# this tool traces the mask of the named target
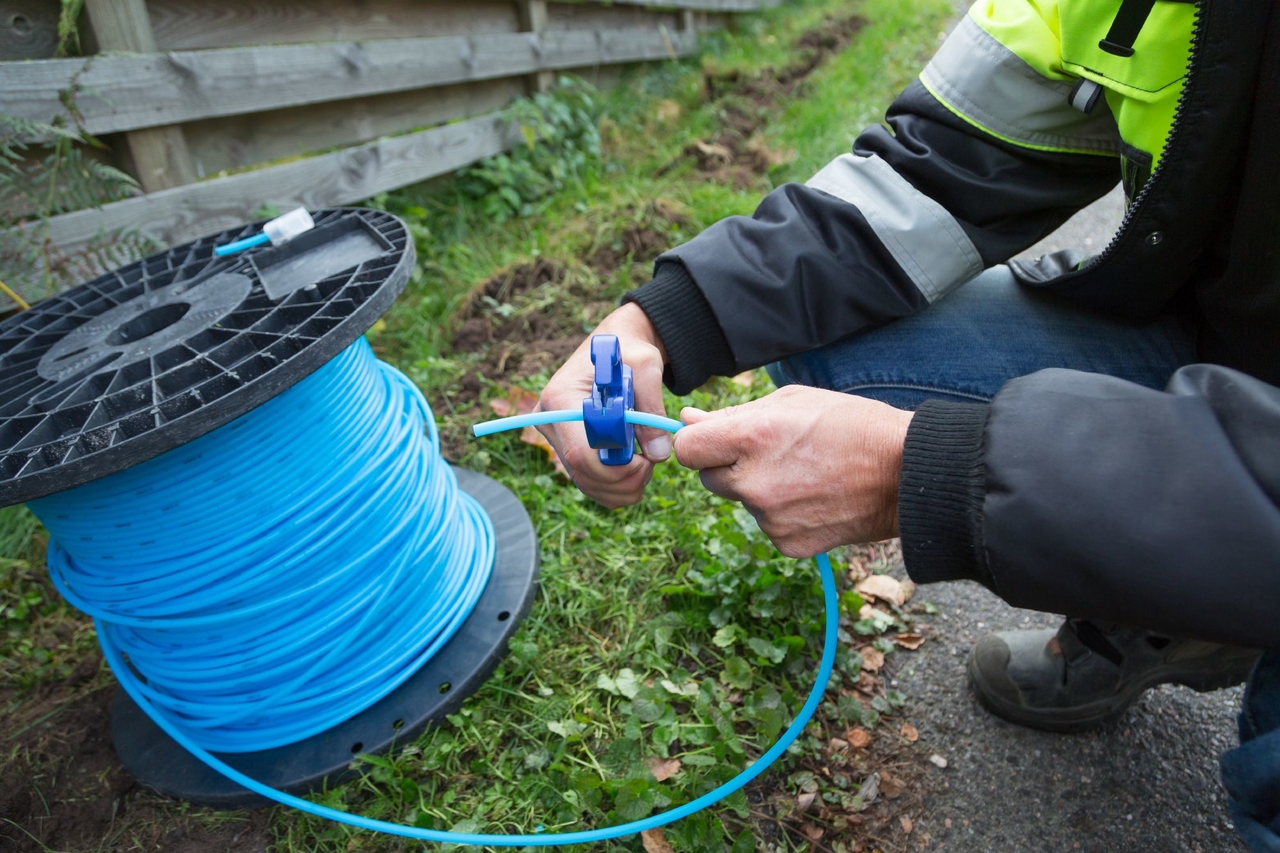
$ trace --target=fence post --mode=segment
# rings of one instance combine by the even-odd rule
[[[124,134],[137,178],[143,190],[147,193],[196,182],[195,168],[181,126],[172,125],[131,131]],[[86,0],[85,4],[90,24],[100,51],[126,51],[138,53],[157,53],[157,46],[144,0]]]
[[[517,0],[516,4],[518,12],[520,31],[540,34],[546,31],[548,18],[547,0]],[[530,94],[547,92],[554,86],[554,73],[550,71],[537,71],[526,78]]]

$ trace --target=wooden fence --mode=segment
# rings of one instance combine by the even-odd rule
[[[728,26],[733,14],[774,4],[778,0],[617,0],[601,3],[534,0],[86,0],[85,58],[50,59],[56,42],[58,0],[0,1],[0,113],[46,122],[65,114],[69,91],[86,130],[108,142],[118,165],[137,179],[144,194],[97,208],[62,214],[50,220],[49,240],[63,251],[73,251],[105,233],[127,228],[167,245],[250,220],[263,205],[320,207],[346,204],[457,169],[516,144],[519,135],[496,112],[518,95],[547,88],[558,72],[573,71],[606,86],[626,64],[682,57],[695,51],[698,32]]]

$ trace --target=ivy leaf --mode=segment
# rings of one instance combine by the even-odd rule
[[[617,689],[621,695],[629,699],[634,699],[637,695],[642,685],[640,680],[631,668],[624,668],[619,672],[615,682]]]
[[[693,681],[688,681],[679,686],[667,679],[663,679],[660,683],[663,688],[673,695],[689,697],[698,695],[700,689],[698,684]]]
[[[774,664],[782,663],[786,656],[786,649],[761,638],[756,637],[752,637],[747,641],[747,645],[758,655]]]
[[[654,794],[648,781],[644,779],[631,779],[618,792],[615,798],[616,809],[619,817],[626,821],[632,821],[641,819],[647,816],[652,812],[654,804]]]
[[[752,667],[746,660],[738,656],[734,656],[726,661],[724,670],[721,675],[721,680],[730,686],[739,689],[746,689],[751,686],[753,673]]]
[[[584,727],[579,723],[573,720],[547,722],[547,728],[551,732],[565,738],[578,737],[583,733]]]
[[[649,723],[656,722],[663,714],[664,708],[661,704],[649,698],[638,696],[632,702],[633,710],[642,722]]]
[[[738,640],[744,631],[735,624],[731,623],[717,630],[713,636],[712,644],[720,648],[731,648]]]

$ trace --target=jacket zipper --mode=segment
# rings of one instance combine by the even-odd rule
[[[1103,251],[1089,260],[1077,270],[1067,274],[1058,280],[1062,280],[1095,267],[1107,259],[1128,235],[1128,231],[1146,199],[1170,162],[1175,160],[1175,144],[1181,141],[1180,131],[1184,123],[1185,115],[1193,86],[1196,81],[1196,72],[1201,56],[1204,38],[1204,5],[1210,0],[1202,0],[1195,3],[1194,16],[1187,72],[1176,106],[1168,137],[1157,166],[1127,209],[1115,234]]]

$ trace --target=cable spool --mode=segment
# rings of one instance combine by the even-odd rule
[[[272,406],[309,393],[360,357],[359,338],[404,288],[415,258],[404,223],[384,212],[348,209],[317,213],[316,228],[283,245],[225,258],[214,257],[213,248],[255,232],[254,226],[207,237],[144,259],[54,297],[0,323],[0,505],[34,500],[41,513],[57,507],[93,514],[78,497],[157,470],[199,447],[235,448],[235,429],[271,420]],[[376,753],[410,741],[432,722],[458,707],[492,672],[514,630],[531,605],[537,569],[537,548],[530,520],[515,496],[487,477],[456,469],[457,488],[475,500],[492,523],[495,554],[489,579],[450,639],[388,694],[324,730],[278,746],[246,752],[214,751],[226,764],[277,789],[307,792],[348,774],[353,752]],[[213,771],[172,740],[121,690],[111,713],[113,736],[122,763],[139,782],[162,793],[203,804],[226,807],[259,804],[264,800]],[[48,519],[51,530],[76,528],[83,519]],[[154,604],[154,588],[139,584],[138,603]],[[164,512],[138,499],[138,512]],[[271,441],[287,443],[288,424]],[[244,446],[245,459],[262,448]]]

